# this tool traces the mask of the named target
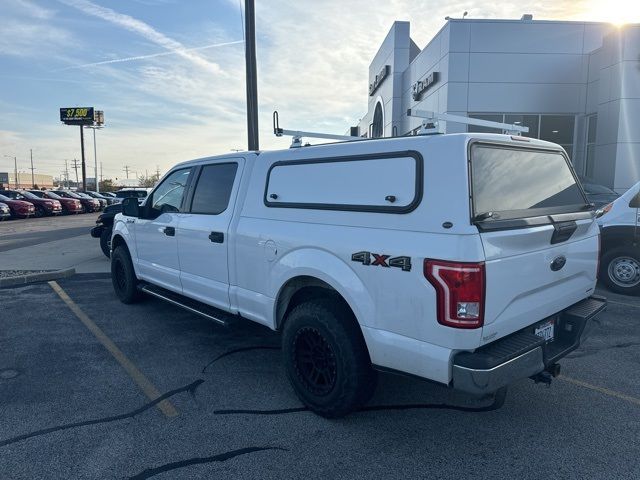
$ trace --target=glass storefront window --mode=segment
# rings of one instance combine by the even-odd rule
[[[542,115],[540,123],[540,139],[557,143],[564,146],[567,145],[573,145],[575,116],[565,115]]]

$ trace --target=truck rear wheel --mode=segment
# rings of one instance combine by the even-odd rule
[[[312,411],[324,417],[331,418],[341,417],[357,409],[370,399],[375,389],[377,376],[372,367],[364,339],[358,325],[351,312],[335,299],[319,298],[297,305],[287,316],[282,337],[284,362],[288,377],[299,399]]]
[[[618,293],[630,295],[636,295],[640,294],[640,250],[625,246],[612,249],[604,254],[602,258],[601,265],[600,278],[610,290]]]
[[[111,274],[114,291],[121,302],[127,304],[134,303],[140,299],[141,294],[137,287],[138,282],[131,260],[128,250],[123,245],[119,245],[113,252],[111,260]]]

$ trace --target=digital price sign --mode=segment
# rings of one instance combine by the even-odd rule
[[[72,108],[60,108],[60,121],[68,125],[92,125],[94,122],[94,107],[74,107]]]

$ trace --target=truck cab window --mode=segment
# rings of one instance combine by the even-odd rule
[[[191,213],[195,213],[215,215],[222,213],[227,209],[237,170],[237,163],[222,163],[218,164],[208,165],[203,167],[198,179],[192,202]]]
[[[187,182],[191,169],[189,168],[173,171],[156,189],[153,193],[149,204],[153,212],[158,214],[166,212],[179,212],[184,195]]]

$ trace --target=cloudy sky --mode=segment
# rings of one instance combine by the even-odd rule
[[[0,171],[13,171],[13,161],[3,155],[17,156],[20,170],[28,168],[29,149],[33,149],[36,172],[60,175],[66,159],[79,158],[79,127],[63,126],[59,121],[59,107],[92,106],[105,111],[106,128],[98,132],[98,155],[107,178],[124,178],[124,164],[140,174],[158,167],[163,171],[183,159],[223,153],[246,145],[242,0],[1,0],[0,13]],[[288,140],[274,138],[271,132],[271,111],[279,109],[281,121],[287,128],[343,133],[366,111],[367,71],[370,61],[394,20],[410,20],[412,38],[422,48],[443,25],[445,16],[460,16],[466,10],[471,18],[518,18],[524,13],[534,13],[534,18],[612,21],[640,21],[629,16],[630,8],[638,15],[637,1],[613,0],[494,1],[372,0],[256,0],[256,12],[261,148],[287,148]],[[87,161],[93,165],[92,137],[88,137]]]

